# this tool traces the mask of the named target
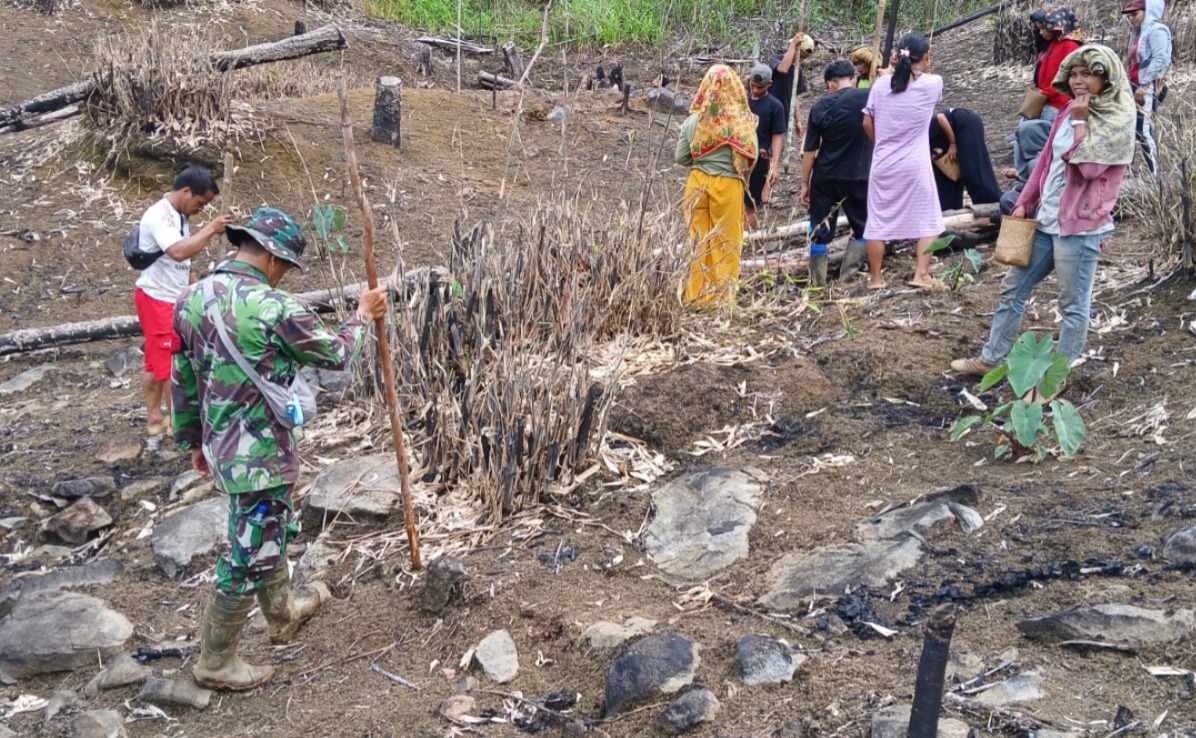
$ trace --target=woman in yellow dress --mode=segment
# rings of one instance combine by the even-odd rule
[[[744,85],[737,75],[725,65],[716,64],[706,72],[690,110],[691,114],[683,123],[675,154],[676,163],[691,167],[685,193],[685,204],[690,236],[695,246],[695,254],[683,294],[684,302],[700,306],[732,303],[739,274],[744,228],[744,192],[746,179],[753,167],[758,153],[756,117],[750,110]]]

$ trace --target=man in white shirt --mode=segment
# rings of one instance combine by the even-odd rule
[[[143,388],[148,418],[147,432],[152,436],[164,434],[168,428],[170,393],[167,389],[171,375],[172,355],[179,340],[173,329],[174,304],[193,279],[190,270],[190,260],[216,235],[224,232],[225,226],[234,220],[228,215],[218,216],[196,233],[191,232],[186,218],[199,214],[219,193],[218,185],[208,170],[193,165],[178,174],[169,193],[147,210],[140,221],[138,247],[143,253],[160,255],[153,263],[142,271],[136,282],[135,303],[138,316],[145,338]],[[168,404],[165,413],[162,406],[164,400]]]

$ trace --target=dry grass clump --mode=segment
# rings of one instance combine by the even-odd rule
[[[684,265],[683,256],[660,246],[684,241],[679,217],[661,222],[643,232],[618,221],[596,222],[593,213],[580,212],[575,201],[540,209],[533,222],[496,235],[488,223],[455,235],[447,274],[436,275],[396,312],[394,351],[406,410],[420,419],[414,437],[425,471],[446,486],[465,485],[487,508],[491,523],[501,522],[506,515],[544,499],[554,483],[567,484],[577,470],[592,457],[604,433],[607,413],[616,393],[620,366],[602,366],[605,384],[591,379],[602,353],[598,342],[630,334],[659,336],[674,331],[682,309],[676,293]]]
[[[131,147],[147,147],[184,155],[218,152],[237,139],[260,133],[260,121],[250,121],[244,111],[243,100],[309,96],[331,91],[334,83],[325,59],[305,58],[223,72],[213,62],[212,53],[237,44],[214,35],[207,26],[151,23],[137,39],[121,35],[102,37],[95,48],[95,88],[84,108],[85,120],[94,140],[105,148],[110,163]]]

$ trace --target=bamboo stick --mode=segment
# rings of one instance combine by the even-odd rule
[[[406,530],[411,556],[412,567],[417,570],[421,568],[418,536],[409,478],[409,468],[400,415],[399,404],[385,318],[380,316],[375,322],[379,353],[382,358],[382,368],[399,476]],[[341,122],[348,173],[355,198],[362,213],[364,258],[369,289],[377,288],[378,280],[374,256],[374,241],[375,231],[373,215],[363,189],[357,163],[346,85],[342,76],[337,85],[341,109]]]
[[[884,19],[886,7],[886,0],[879,0],[877,14],[873,45],[873,60],[870,78],[870,84],[874,84],[879,70],[888,64],[888,59],[881,59],[881,40],[884,27]]]

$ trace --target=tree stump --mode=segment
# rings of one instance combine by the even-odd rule
[[[401,146],[401,100],[402,82],[400,78],[391,76],[382,76],[377,79],[375,85],[375,100],[371,140],[380,143],[388,144],[397,148]]]
[[[299,36],[307,33],[307,30],[305,22],[301,20],[296,20],[294,24],[294,29],[293,36]]]
[[[431,76],[433,73],[433,65],[431,48],[425,45],[420,47],[420,57],[418,71],[423,76]]]
[[[517,47],[511,40],[501,46],[508,73],[515,79],[521,78],[524,70],[523,64]]]

